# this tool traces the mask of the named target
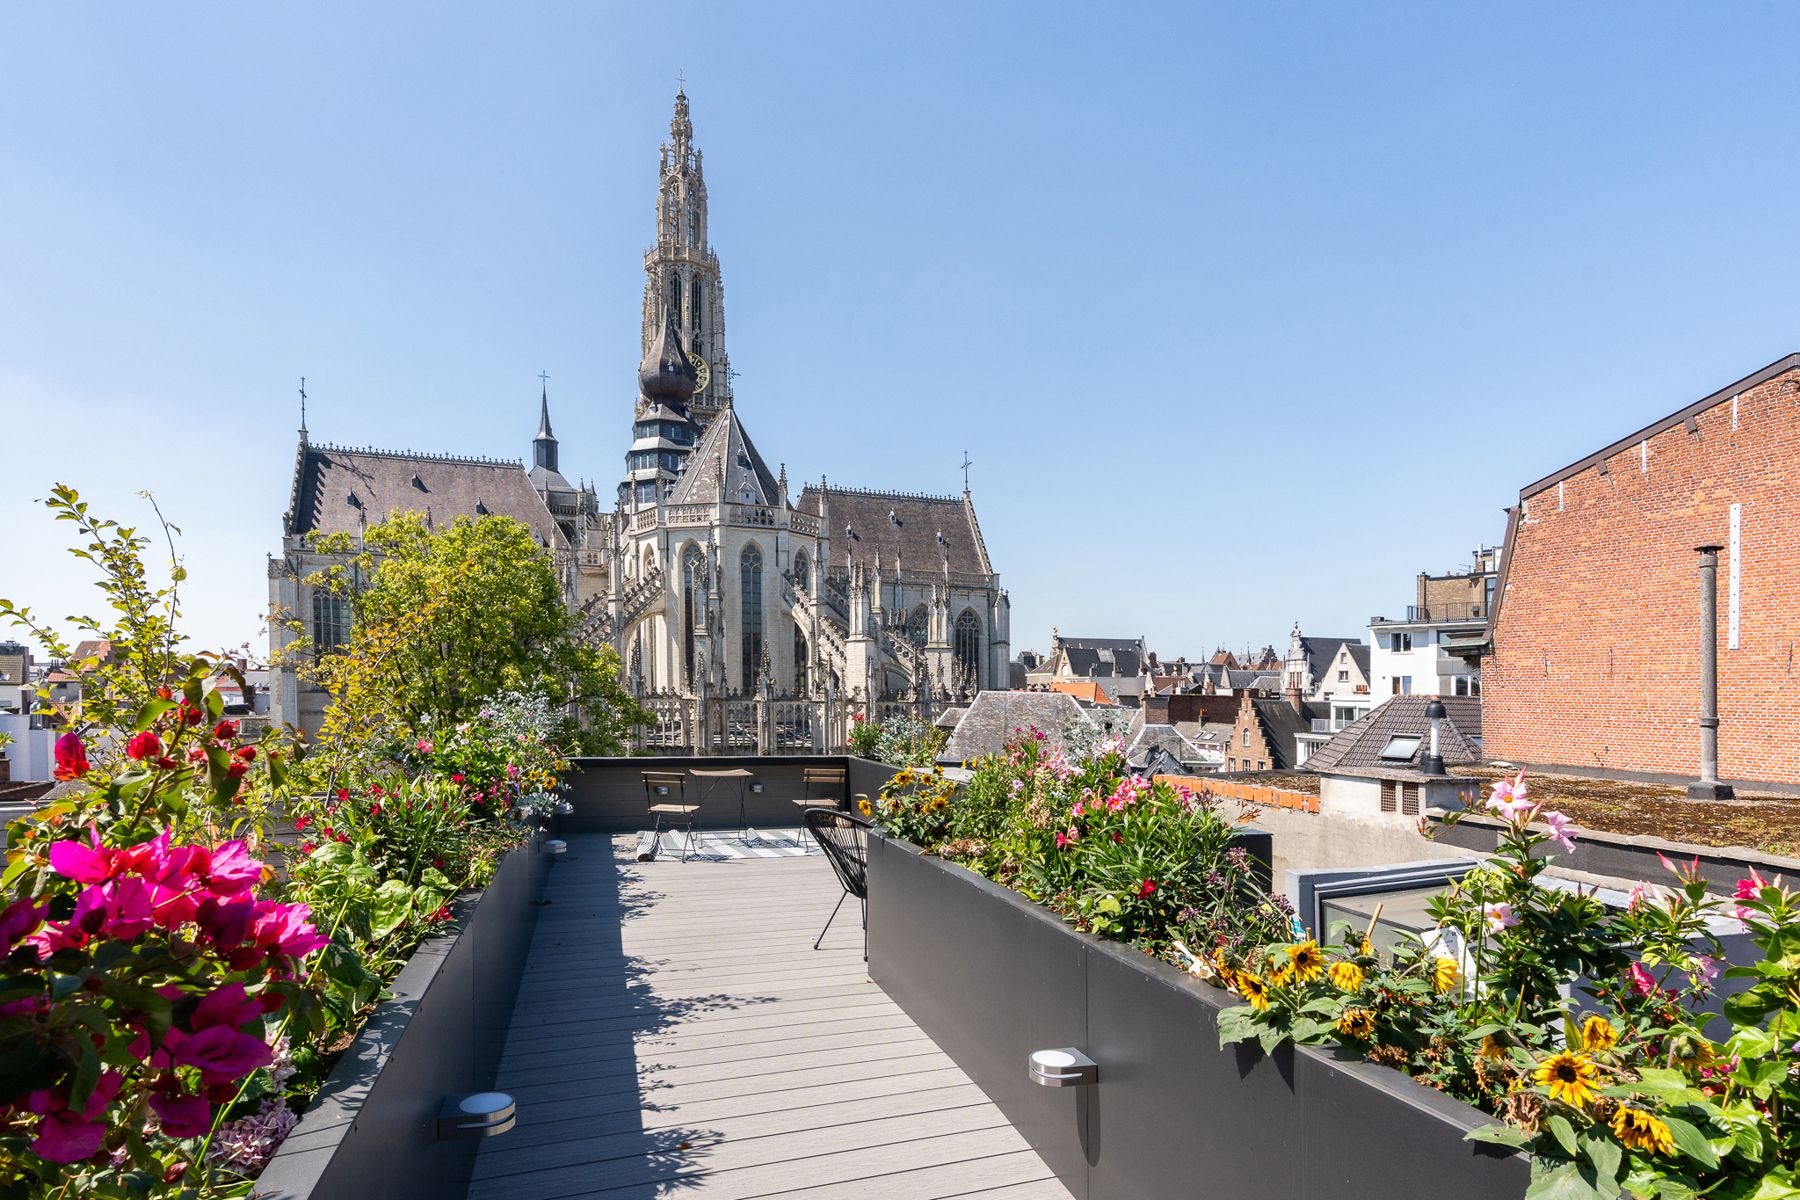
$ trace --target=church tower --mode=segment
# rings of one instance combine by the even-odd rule
[[[661,148],[656,242],[645,254],[646,278],[641,349],[647,353],[661,332],[666,312],[673,315],[680,346],[696,371],[695,390],[689,407],[694,420],[702,430],[720,410],[730,405],[730,369],[724,341],[724,311],[719,263],[708,242],[707,200],[701,153],[693,147],[693,131],[687,98],[683,90],[677,94],[669,139]]]

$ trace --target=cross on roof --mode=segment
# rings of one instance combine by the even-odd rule
[[[964,460],[961,467],[965,477],[965,492],[969,491],[969,468],[973,465],[969,457],[966,449],[964,455]]]
[[[548,372],[540,371],[539,376],[541,383],[547,385],[547,380],[549,377],[547,373]]]

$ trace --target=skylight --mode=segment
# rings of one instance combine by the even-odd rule
[[[1387,743],[1380,753],[1379,758],[1385,761],[1409,761],[1417,751],[1421,742],[1421,737],[1417,735],[1395,735],[1390,737]]]

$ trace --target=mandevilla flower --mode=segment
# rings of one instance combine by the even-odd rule
[[[1510,903],[1500,902],[1483,905],[1483,915],[1493,933],[1518,925],[1519,921]]]
[[[1522,769],[1515,780],[1500,779],[1495,782],[1486,807],[1508,822],[1519,823],[1526,821],[1536,805],[1527,798],[1528,789]]]
[[[1552,811],[1541,814],[1541,819],[1549,828],[1549,838],[1562,847],[1565,852],[1573,852],[1575,843],[1575,839],[1569,831],[1573,826],[1573,822],[1561,812]]]

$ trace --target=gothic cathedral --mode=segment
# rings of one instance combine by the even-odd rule
[[[513,461],[357,449],[311,442],[303,423],[282,553],[270,559],[271,603],[311,623],[316,647],[343,641],[345,613],[303,580],[322,563],[306,546],[312,531],[357,531],[402,508],[423,512],[431,522],[460,515],[506,514],[531,526],[560,567],[569,603],[582,614],[585,634],[618,650],[628,684],[649,704],[752,697],[810,703],[833,699],[855,711],[903,701],[926,712],[1008,684],[1009,602],[987,553],[968,489],[958,496],[845,488],[821,479],[792,493],[785,466],[773,473],[751,439],[734,400],[719,258],[708,241],[707,191],[685,94],[677,94],[669,141],[661,147],[655,244],[647,251],[638,391],[632,410],[632,436],[612,511],[602,510],[596,489],[563,477],[544,390],[529,471]],[[315,730],[324,705],[288,673],[277,680],[275,719]],[[278,652],[289,635],[272,635]]]

